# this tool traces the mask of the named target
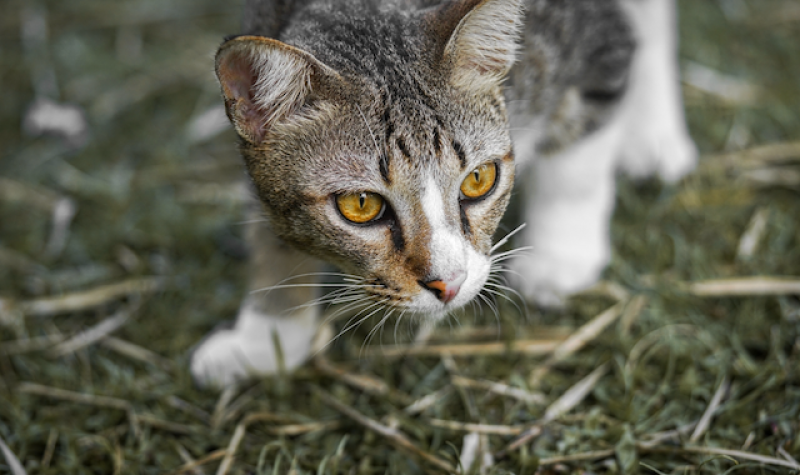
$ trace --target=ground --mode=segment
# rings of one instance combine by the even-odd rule
[[[702,155],[699,170],[673,187],[621,180],[613,226],[614,258],[600,289],[571,299],[564,310],[547,312],[498,299],[499,317],[489,307],[470,311],[438,329],[428,349],[398,347],[408,341],[409,326],[401,322],[364,344],[370,325],[338,340],[329,352],[296,373],[257,381],[223,393],[195,388],[187,372],[187,352],[211,328],[234,315],[244,292],[245,249],[242,242],[241,169],[232,132],[218,120],[219,96],[213,77],[213,52],[224,36],[237,31],[240,5],[209,0],[35,1],[9,0],[0,19],[0,399],[0,439],[8,449],[0,459],[1,474],[179,473],[411,474],[449,472],[468,456],[492,455],[496,463],[486,473],[798,473],[800,453],[800,157],[800,27],[800,9],[794,0],[681,0],[681,62],[688,122]]]

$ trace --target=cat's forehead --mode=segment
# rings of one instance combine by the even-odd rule
[[[429,75],[430,71],[419,71],[430,65],[429,57],[434,43],[421,27],[419,11],[388,8],[380,2],[357,0],[337,0],[333,2],[317,3],[303,10],[303,16],[284,32],[280,39],[310,53],[322,62],[345,76],[411,92],[421,77]]]

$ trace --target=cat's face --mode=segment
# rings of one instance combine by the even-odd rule
[[[362,65],[324,51],[324,46],[316,45],[316,55],[273,40],[254,37],[237,38],[223,45],[218,58],[218,70],[230,115],[242,139],[242,152],[274,231],[286,242],[335,264],[356,277],[364,292],[374,300],[403,310],[437,316],[470,302],[482,289],[491,272],[491,240],[508,203],[514,180],[513,155],[499,79],[511,64],[490,56],[491,65],[478,61],[487,55],[473,44],[458,45],[469,32],[459,35],[470,16],[469,9],[460,12],[444,43],[435,34],[408,47],[414,51],[365,53],[362,63],[393,62],[377,74],[357,74]],[[440,9],[415,18],[406,15],[404,29],[415,30],[411,22],[422,22],[415,32],[424,35],[432,15],[454,15],[453,11]],[[368,35],[351,41],[375,41]],[[513,37],[505,46],[513,49]],[[325,64],[315,56],[326,56]]]

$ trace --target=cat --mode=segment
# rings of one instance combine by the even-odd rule
[[[198,383],[223,387],[250,376],[296,368],[311,355],[322,302],[338,301],[359,312],[359,318],[414,315],[432,322],[472,301],[483,292],[498,292],[496,276],[506,258],[516,289],[527,299],[550,306],[595,282],[610,259],[609,220],[613,207],[616,171],[620,168],[635,176],[656,175],[672,183],[693,169],[697,153],[685,126],[678,86],[674,0],[247,0],[243,34],[227,39],[216,54],[216,69],[228,115],[240,139],[240,150],[257,196],[252,206],[247,239],[252,249],[250,288],[233,327],[218,329],[201,342],[191,354],[190,371]],[[527,226],[516,234],[518,244],[530,252],[498,253],[492,240],[514,190],[515,178]],[[323,261],[341,268],[344,287],[319,299],[317,278]]]

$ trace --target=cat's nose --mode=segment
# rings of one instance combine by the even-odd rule
[[[462,272],[447,280],[433,280],[426,282],[421,282],[422,285],[429,290],[442,302],[446,304],[453,300],[459,292],[462,285],[466,279],[466,274]]]

